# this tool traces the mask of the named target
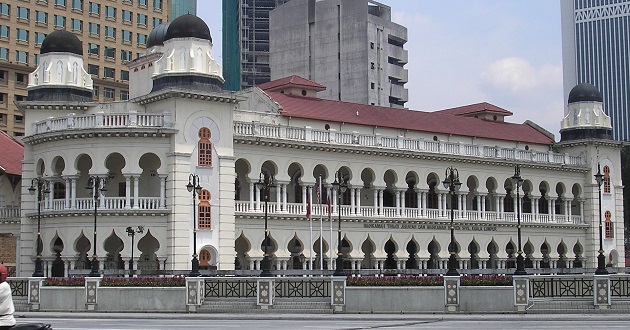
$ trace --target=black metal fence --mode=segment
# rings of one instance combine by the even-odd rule
[[[593,278],[581,277],[532,277],[530,280],[530,298],[541,298],[576,297],[593,298]]]
[[[11,289],[12,296],[15,298],[18,297],[28,297],[28,293],[29,281],[27,278],[12,278],[7,280]]]
[[[257,295],[257,283],[256,279],[249,279],[244,278],[240,279],[206,279],[204,282],[204,298],[255,298]]]
[[[314,278],[308,279],[286,279],[280,278],[275,280],[275,297],[280,298],[293,298],[297,297],[302,298],[322,298],[331,296],[331,283],[330,279],[318,279]]]
[[[610,282],[611,296],[613,297],[630,298],[630,276],[624,276],[622,277],[611,277]]]

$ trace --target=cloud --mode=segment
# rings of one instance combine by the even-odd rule
[[[495,89],[499,91],[508,91],[512,93],[528,92],[541,88],[554,86],[562,83],[562,69],[560,66],[546,65],[536,68],[523,58],[517,57],[509,57],[501,59],[489,64],[481,76],[484,82],[490,85]]]

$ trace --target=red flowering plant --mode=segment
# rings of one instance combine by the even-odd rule
[[[505,275],[499,275],[493,274],[491,275],[463,275],[460,280],[461,286],[512,286],[512,277]]]
[[[185,277],[181,277],[135,277],[131,278],[113,277],[106,277],[100,282],[100,286],[107,287],[185,287]]]
[[[81,277],[61,278],[49,278],[51,277],[44,279],[43,286],[65,286],[78,287],[85,286],[85,278]]]
[[[443,278],[440,276],[389,276],[379,277],[368,276],[364,277],[348,277],[346,282],[348,286],[443,286]]]

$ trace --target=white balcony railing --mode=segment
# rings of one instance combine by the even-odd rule
[[[20,208],[16,206],[16,207],[11,206],[9,207],[0,207],[0,220],[15,220],[20,218]]]
[[[49,132],[67,130],[76,130],[98,128],[117,128],[140,127],[148,128],[157,127],[172,127],[171,118],[168,113],[162,114],[139,114],[131,110],[129,113],[115,114],[117,113],[107,114],[100,112],[90,115],[81,115],[77,116],[73,114],[69,114],[64,117],[53,117],[34,123],[35,129],[34,134],[39,134]]]
[[[126,197],[104,197],[97,208],[100,210],[121,210],[128,209],[151,210],[165,209],[161,205],[161,197],[146,197],[130,198],[130,204],[128,207]],[[86,198],[75,198],[73,207],[71,199],[67,201],[64,199],[54,199],[48,204],[42,201],[42,212],[57,211],[69,210],[76,211],[76,210],[85,211],[94,210],[94,199],[90,197]],[[3,216],[0,208],[0,218]]]
[[[502,160],[563,165],[580,166],[586,166],[586,160],[581,156],[574,156],[567,154],[560,154],[549,151],[543,152],[513,148],[503,148],[495,146],[476,145],[441,141],[433,141],[421,139],[406,138],[402,136],[384,136],[373,134],[365,134],[312,129],[308,127],[301,128],[252,122],[234,122],[234,136],[250,136],[284,140],[323,143],[333,145],[345,145],[359,147],[369,147],[383,149],[389,149],[430,153],[437,153],[446,155],[476,157]]]
[[[368,206],[354,207],[347,205],[342,205],[340,209],[342,217],[372,218],[377,219],[390,218],[405,219],[428,219],[433,220],[437,219],[450,220],[450,210],[446,210],[430,209],[420,210],[416,208],[408,208],[384,207],[376,212],[374,206]],[[454,210],[454,218],[459,221],[485,221],[512,222],[517,223],[516,212],[503,212],[502,214],[492,211],[481,212],[473,210],[469,210],[465,212],[461,210]],[[521,213],[521,222],[528,223],[584,224],[582,216],[573,214],[570,218],[566,215],[553,215],[553,221],[551,216],[547,214],[541,214]],[[280,208],[278,204],[271,201],[268,205],[268,214],[284,214],[294,216],[306,216],[306,207],[301,203],[288,203],[285,210]],[[264,213],[264,203],[250,203],[250,201],[235,201],[235,209],[236,213]],[[315,218],[328,217],[328,207],[323,204],[311,205],[311,217]],[[333,205],[330,215],[334,218],[338,217],[337,208]]]

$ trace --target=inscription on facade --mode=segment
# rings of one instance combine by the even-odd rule
[[[367,229],[387,229],[410,230],[450,230],[450,226],[446,224],[396,224],[386,223],[364,223],[363,227]],[[497,225],[483,225],[479,226],[463,225],[455,225],[454,228],[455,230],[468,231],[497,231]]]

